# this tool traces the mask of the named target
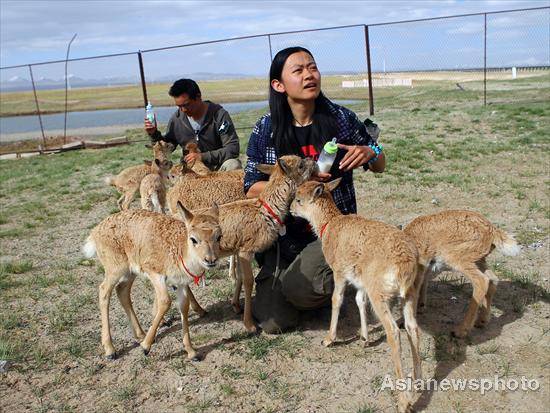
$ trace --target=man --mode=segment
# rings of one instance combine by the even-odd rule
[[[230,116],[223,107],[207,100],[203,102],[201,92],[196,82],[190,79],[179,79],[170,88],[169,95],[173,97],[178,110],[169,119],[165,136],[146,118],[143,126],[154,142],[161,140],[185,147],[188,142],[197,142],[201,153],[190,153],[185,156],[185,161],[189,163],[199,159],[211,170],[230,170],[242,168],[239,157],[239,140]]]

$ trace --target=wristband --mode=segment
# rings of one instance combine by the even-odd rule
[[[371,159],[366,163],[369,164],[376,162],[378,160],[378,156],[383,152],[383,150],[382,146],[381,146],[376,143],[374,144],[367,145],[375,152],[375,157]]]

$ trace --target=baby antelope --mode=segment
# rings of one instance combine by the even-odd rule
[[[142,208],[151,211],[162,213],[166,213],[166,196],[168,184],[171,175],[172,161],[164,159],[164,160],[155,159],[151,166],[151,173],[145,176],[140,183],[140,195]]]
[[[188,359],[198,360],[197,354],[192,345],[189,334],[188,317],[189,305],[201,315],[205,313],[196,301],[189,287],[192,282],[198,285],[206,269],[212,268],[217,264],[221,237],[217,206],[198,214],[193,214],[180,205],[178,207],[182,220],[144,210],[126,210],[106,218],[93,229],[83,249],[86,256],[92,258],[96,253],[105,270],[105,277],[99,288],[99,300],[102,324],[102,342],[107,358],[112,359],[116,358],[116,353],[112,343],[109,316],[109,304],[112,291],[115,286],[119,300],[127,315],[134,335],[140,342],[145,354],[149,352],[159,326],[171,303],[167,286],[174,286],[177,290],[177,299],[182,321],[183,341]],[[133,310],[130,294],[132,285],[137,274],[142,274],[150,280],[155,290],[154,321],[145,335]]]
[[[495,293],[498,280],[494,273],[487,267],[486,258],[495,247],[505,255],[513,256],[519,253],[520,249],[515,240],[509,235],[495,226],[479,213],[465,210],[449,210],[429,215],[417,217],[405,227],[404,232],[415,241],[418,249],[421,269],[424,275],[419,307],[425,306],[429,279],[448,267],[463,273],[473,284],[473,295],[463,320],[455,329],[453,334],[458,337],[466,337],[473,326],[482,327],[489,321],[491,304]]]
[[[359,310],[361,325],[361,336],[368,344],[368,336],[366,314],[366,297],[370,300],[373,309],[383,325],[391,351],[396,378],[404,379],[401,361],[401,350],[399,329],[391,314],[390,301],[397,296],[404,300],[403,316],[412,354],[415,379],[421,379],[421,366],[419,354],[419,331],[415,317],[417,294],[416,286],[418,253],[412,241],[396,227],[378,221],[370,220],[354,215],[343,215],[337,207],[330,192],[340,183],[340,178],[326,184],[310,181],[299,187],[290,208],[292,214],[308,220],[321,241],[324,256],[333,272],[335,286],[332,299],[332,313],[329,332],[322,344],[330,346],[336,339],[337,323],[347,281],[357,288],[356,300]],[[399,411],[404,412],[411,411],[411,395],[407,392],[401,392],[399,396]]]

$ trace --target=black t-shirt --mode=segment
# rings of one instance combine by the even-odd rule
[[[302,127],[293,127],[296,140],[302,152],[301,155],[304,157],[309,157],[316,161],[318,158],[320,153],[318,148],[316,147],[316,143],[312,137],[312,133],[313,125],[312,124]]]
[[[303,243],[302,248],[308,243],[316,239],[315,234],[311,231],[311,227],[307,220],[289,215],[285,221],[287,232],[286,238],[291,238],[293,243]],[[308,125],[303,127],[293,127],[295,137],[297,143],[301,150],[300,156],[306,158],[311,158],[316,161],[320,154],[312,138],[312,125]]]

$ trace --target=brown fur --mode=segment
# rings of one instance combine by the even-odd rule
[[[251,300],[253,284],[253,277],[251,265],[254,253],[263,251],[271,246],[277,238],[281,227],[267,211],[259,199],[248,199],[220,205],[219,209],[220,223],[223,234],[220,245],[222,257],[238,254],[240,267],[242,271],[245,293],[244,324],[248,332],[255,332],[256,328],[252,320],[251,305]],[[315,163],[309,159],[301,159],[297,156],[290,155],[281,157],[276,165],[258,165],[258,169],[265,173],[270,174],[270,178],[260,196],[272,209],[282,222],[287,215],[290,203],[295,193],[297,186],[309,179],[315,167]],[[238,294],[241,286],[239,277],[233,300],[233,304],[238,306]]]
[[[148,353],[154,340],[158,327],[170,305],[171,301],[167,289],[168,284],[177,287],[178,302],[182,320],[183,342],[189,358],[194,360],[197,356],[189,338],[188,317],[189,305],[200,314],[204,314],[204,310],[198,305],[189,287],[193,279],[189,272],[198,275],[216,264],[219,254],[219,245],[221,230],[218,221],[218,211],[216,207],[203,213],[194,215],[180,206],[183,221],[167,216],[143,210],[128,210],[109,216],[93,229],[84,248],[86,256],[91,257],[96,253],[105,270],[105,278],[99,288],[99,296],[102,324],[102,342],[107,358],[116,358],[116,353],[112,343],[109,318],[109,303],[112,291],[115,286],[118,297],[128,317],[134,336],[141,341],[142,350]],[[154,321],[145,336],[134,312],[130,297],[130,290],[137,274],[142,274],[149,278],[155,290]]]
[[[230,172],[214,172],[208,175],[201,176],[183,166],[183,172],[182,176],[176,178],[174,185],[169,190],[167,196],[167,201],[170,211],[174,213],[178,201],[191,210],[204,208],[210,205],[214,202],[220,205],[238,200],[242,200],[246,199],[244,188],[243,180],[234,178],[235,174],[228,175]],[[229,180],[226,176],[232,176]],[[238,171],[242,174],[244,172]]]
[[[211,171],[200,159],[195,161],[191,167],[192,171],[200,175],[210,175]],[[183,150],[183,156],[184,156],[190,153],[201,153],[196,142],[191,142],[186,144]]]
[[[167,199],[169,210],[173,213],[178,202],[180,202],[187,208],[191,210],[206,208],[214,203],[220,205],[239,200],[243,200],[247,198],[244,192],[244,170],[238,170],[219,172],[208,172],[208,174],[203,176],[192,170],[182,158],[179,168],[179,171],[174,174],[178,176],[175,180],[175,184],[168,192]],[[240,313],[239,296],[241,285],[241,279],[238,274],[238,257],[234,256],[230,257],[229,274],[235,284],[235,290],[234,297],[232,301],[233,308],[236,313]]]
[[[476,212],[461,210],[449,210],[416,218],[403,231],[415,241],[419,251],[419,260],[425,275],[420,302],[421,307],[425,305],[428,280],[446,265],[462,273],[473,283],[473,295],[464,319],[454,331],[455,336],[462,337],[467,336],[474,324],[479,327],[484,326],[489,321],[491,303],[496,290],[498,280],[494,273],[487,267],[486,258],[496,246],[499,250],[508,255],[514,255],[519,253],[519,248],[513,238],[495,226],[483,216]]]
[[[128,209],[140,187],[141,182],[144,177],[151,172],[151,167],[152,163],[149,161],[144,161],[144,164],[129,167],[124,169],[117,175],[113,177],[106,177],[105,181],[108,185],[112,185],[122,194],[117,201],[117,204],[120,210],[124,210]],[[174,148],[172,144],[160,141],[152,145],[153,155],[153,159],[165,160],[170,158],[169,157]]]
[[[326,184],[315,182],[308,182],[299,187],[294,201],[291,206],[291,214],[305,218],[309,221],[317,234],[321,237],[323,253],[327,262],[333,271],[335,287],[332,299],[332,314],[329,332],[323,343],[327,347],[335,342],[339,313],[343,298],[346,281],[357,287],[356,301],[359,308],[361,323],[361,336],[368,344],[368,333],[366,317],[366,299],[367,295],[376,314],[383,325],[392,354],[396,378],[404,379],[401,361],[401,350],[399,329],[391,314],[390,301],[397,297],[404,299],[404,311],[405,325],[412,352],[415,378],[421,378],[421,370],[419,352],[419,330],[415,318],[417,294],[415,286],[418,255],[415,245],[405,234],[396,227],[377,221],[370,220],[354,215],[342,215],[334,202],[330,193],[339,183],[339,179]],[[411,411],[410,395],[404,391],[399,397],[399,411]]]
[[[166,207],[166,196],[168,183],[171,172],[172,164],[171,160],[163,160],[155,159],[151,166],[151,173],[145,176],[140,183],[140,195],[142,208],[147,210],[161,213],[165,213]]]

